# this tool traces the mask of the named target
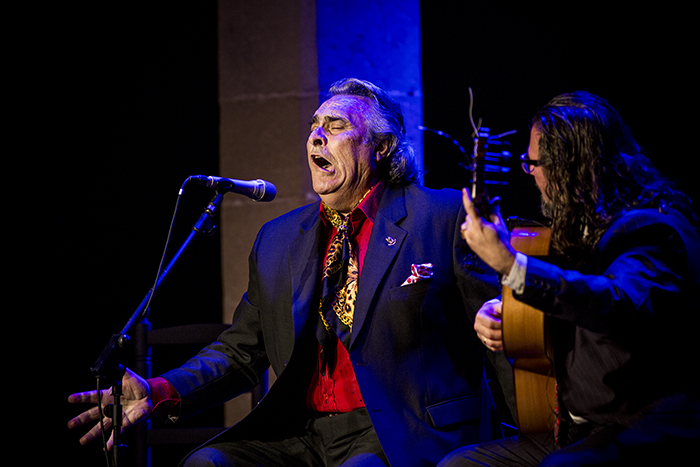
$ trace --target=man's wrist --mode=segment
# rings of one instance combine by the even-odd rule
[[[150,389],[153,406],[151,417],[160,418],[166,417],[173,421],[176,420],[180,409],[180,395],[168,381],[161,377],[157,377],[146,380]]]
[[[501,277],[501,285],[511,288],[515,294],[522,294],[524,290],[525,280],[527,265],[527,256],[517,251],[512,266],[508,272]]]

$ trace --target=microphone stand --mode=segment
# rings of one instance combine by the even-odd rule
[[[122,388],[122,379],[126,370],[122,363],[122,351],[128,347],[130,330],[148,316],[149,311],[146,306],[190,245],[201,233],[211,234],[215,230],[214,215],[219,208],[225,193],[217,192],[216,196],[211,200],[193,227],[190,233],[169,263],[162,271],[155,284],[149,291],[120,332],[113,335],[91,368],[92,373],[96,378],[112,381],[112,394],[114,398],[113,406],[107,415],[113,419],[114,448],[111,459],[113,467],[122,465],[124,446],[120,444],[122,421],[122,408],[121,404]]]

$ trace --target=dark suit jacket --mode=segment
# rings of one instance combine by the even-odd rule
[[[541,310],[553,318],[556,371],[564,406],[574,414],[603,425],[631,426],[647,416],[649,411],[672,400],[673,411],[686,412],[685,426],[693,418],[696,432],[700,426],[697,409],[698,372],[694,354],[700,306],[700,240],[688,222],[677,211],[671,210],[665,215],[649,208],[630,211],[613,224],[600,241],[595,255],[590,258],[583,272],[563,270],[541,261],[529,258],[525,291],[519,299]],[[664,423],[675,424],[678,420],[667,416]]]
[[[493,402],[483,375],[483,355],[473,329],[473,318],[482,303],[498,294],[496,275],[472,272],[464,268],[466,246],[458,229],[465,216],[460,193],[454,190],[430,190],[413,184],[407,187],[387,187],[380,202],[359,281],[350,355],[365,404],[386,454],[392,465],[403,467],[435,465],[448,452],[460,446],[489,439],[499,431],[493,412]],[[221,439],[249,436],[263,437],[293,425],[297,415],[302,413],[310,374],[315,363],[318,290],[324,237],[317,202],[289,213],[264,225],[259,233],[250,256],[249,288],[235,312],[231,328],[187,364],[164,375],[182,396],[182,417],[222,402],[253,387],[270,364],[278,378],[262,402],[245,419],[224,434]],[[433,263],[432,278],[401,287],[413,264]]]

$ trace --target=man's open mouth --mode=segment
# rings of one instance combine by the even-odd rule
[[[313,162],[319,167],[323,169],[328,170],[331,166],[332,165],[327,159],[320,155],[314,154],[312,157]]]

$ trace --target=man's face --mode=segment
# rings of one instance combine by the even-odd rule
[[[349,212],[376,181],[376,158],[379,157],[372,142],[366,116],[371,112],[371,105],[368,99],[358,96],[334,96],[319,107],[312,119],[311,132],[307,141],[308,162],[310,167],[314,190],[328,206],[343,213]]]
[[[534,160],[539,160],[539,142],[541,134],[537,128],[533,126],[531,130],[528,151],[528,158]],[[535,178],[536,184],[540,191],[542,196],[546,196],[545,191],[547,183],[543,169],[537,165],[530,174]]]
[[[536,166],[531,173],[535,180],[535,182],[541,194],[543,212],[546,217],[550,217],[550,203],[546,193],[547,181],[544,171],[541,166]],[[531,130],[528,151],[528,158],[534,160],[539,160],[539,141],[541,136],[540,132],[534,125]]]

